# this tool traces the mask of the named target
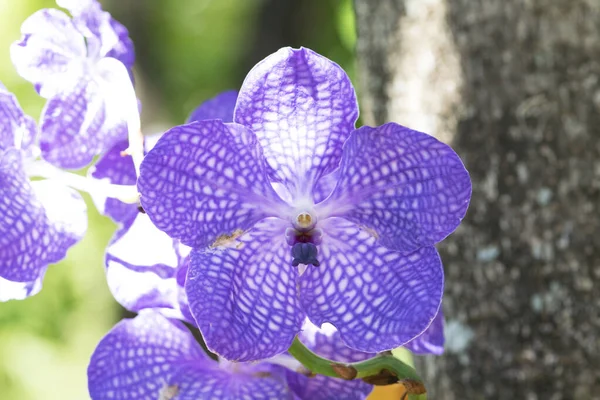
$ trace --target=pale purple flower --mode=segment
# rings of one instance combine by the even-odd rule
[[[377,352],[401,346],[424,332],[438,313],[443,291],[443,268],[434,244],[455,230],[465,214],[471,194],[471,179],[453,149],[432,137],[391,122],[379,127],[354,128],[358,113],[354,88],[343,70],[333,62],[307,49],[284,48],[262,61],[249,73],[240,91],[234,113],[234,123],[202,121],[173,128],[164,135],[142,163],[138,184],[142,205],[156,226],[193,249],[186,284],[189,305],[209,348],[226,359],[242,361],[264,359],[286,351],[307,315],[318,327],[327,322],[336,326],[345,345],[366,352]]]
[[[30,181],[27,169],[32,162],[35,152],[35,140],[37,129],[34,121],[23,113],[15,97],[0,84],[0,230],[2,234],[0,238],[0,300],[23,299],[40,291],[42,279],[49,264],[55,263],[64,258],[68,249],[83,237],[87,227],[87,216],[85,203],[77,192],[53,180]]]
[[[140,213],[136,204],[128,204],[113,198],[102,197],[102,193],[93,193],[92,197],[101,213],[108,216],[120,225],[106,250],[106,270],[108,285],[115,299],[127,309],[136,312],[146,308],[160,309],[163,314],[193,323],[193,318],[190,314],[183,286],[189,262],[189,247],[183,245],[156,228],[146,214]],[[105,181],[112,184],[129,185],[135,184],[136,180],[134,165],[131,157],[122,153],[128,146],[127,141],[121,141],[111,148],[90,170],[89,176],[94,179]],[[233,120],[233,111],[237,95],[236,91],[228,91],[221,94],[205,102],[194,111],[189,119],[204,118],[219,119],[229,122]],[[145,141],[148,149],[156,142],[156,138],[150,137]]]
[[[127,121],[130,117],[135,99],[128,71],[134,60],[133,46],[125,28],[102,10],[99,3],[94,0],[59,0],[58,4],[71,12],[73,19],[58,9],[42,9],[30,16],[21,26],[22,38],[11,46],[11,57],[19,74],[34,84],[40,95],[48,100],[41,117],[40,126],[41,130],[40,145],[43,158],[57,166],[65,168],[79,168],[89,164],[94,156],[104,152],[121,139],[127,136]]]

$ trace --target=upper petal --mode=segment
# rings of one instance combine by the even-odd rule
[[[13,148],[0,153],[0,232],[0,276],[11,281],[30,282],[40,278],[48,265],[64,258],[68,249],[84,236],[87,225],[87,216],[85,204],[77,192],[50,180],[30,182],[24,171],[21,152]]]
[[[441,355],[444,350],[444,315],[440,307],[440,310],[426,331],[405,345],[410,351],[416,354],[430,354]]]
[[[188,118],[187,123],[209,119],[219,119],[225,122],[232,122],[234,109],[237,100],[238,92],[234,90],[223,92],[211,99],[204,102],[194,110]]]
[[[121,321],[109,332],[94,351],[88,369],[88,386],[92,400],[112,399],[116,400],[136,398],[151,399],[203,400],[224,399],[267,399],[272,400],[289,399],[290,395],[284,380],[268,366],[241,366],[237,371],[220,368],[218,364],[206,356],[190,332],[178,321],[170,320],[156,313],[145,311],[133,319]]]
[[[30,150],[34,143],[36,137],[37,129],[35,121],[23,112],[15,96],[11,93],[0,83],[0,151],[12,147],[24,150]]]
[[[260,222],[243,236],[233,239],[219,247],[202,251],[193,250],[186,285],[190,307],[208,347],[213,351],[229,360],[246,361],[268,358],[286,351],[299,331],[304,317],[299,307],[296,285],[298,270],[290,265],[289,247],[285,241],[285,222],[271,217]]]
[[[247,76],[240,91],[234,115],[234,121],[249,127],[255,132],[262,146],[274,179],[285,184],[294,197],[309,197],[317,178],[332,171],[338,166],[342,152],[342,145],[353,129],[358,116],[358,109],[355,92],[349,78],[339,66],[326,58],[306,48],[295,49],[283,48],[255,66]]]
[[[413,339],[427,328],[438,312],[443,292],[443,270],[439,256],[434,247],[424,247],[412,253],[404,254],[379,246],[370,234],[351,223],[340,218],[332,218],[322,223],[323,236],[320,248],[320,267],[307,267],[300,279],[301,303],[309,318],[318,326],[328,321],[338,329],[346,345],[365,352],[378,352],[398,347]]]
[[[22,39],[11,45],[11,58],[19,74],[24,78],[34,84],[41,96],[48,98],[56,94],[63,86],[65,81],[69,81],[69,74],[72,69],[73,62],[81,62],[86,56],[87,51],[84,38],[75,27],[71,19],[64,13],[55,9],[43,9],[38,11],[25,20],[21,27]]]
[[[281,214],[286,205],[281,201],[269,183],[260,146],[253,134],[241,125],[224,123],[219,120],[208,120],[175,127],[167,131],[145,158],[141,166],[141,173],[138,183],[142,205],[157,227],[190,247],[201,248],[229,236],[237,236],[263,218]]]
[[[191,323],[195,323],[188,310],[187,299],[182,285],[178,283],[178,274],[180,269],[187,267],[189,248],[179,244],[152,224],[147,215],[138,214],[132,223],[124,228],[125,232],[117,233],[107,248],[106,253],[106,268],[108,286],[116,300],[127,309],[136,312],[146,308],[162,309],[165,314]]]
[[[119,95],[119,90],[110,90],[111,84],[98,75],[82,70],[78,79],[74,80],[72,85],[63,87],[62,91],[48,101],[42,113],[40,146],[43,158],[49,162],[61,168],[81,168],[90,163],[95,155],[101,154],[109,149],[118,141],[127,135],[127,128],[124,116],[112,105],[113,99]]]
[[[73,16],[73,21],[79,30],[88,40],[89,55],[102,57],[106,56],[113,57],[124,63],[127,68],[132,68],[135,58],[133,43],[129,37],[127,29],[121,24],[112,18],[108,12],[103,11],[99,2],[95,0],[57,0],[57,4],[62,7],[68,9]]]
[[[389,123],[376,128],[363,127],[355,131],[344,145],[344,152],[340,166],[340,178],[331,196],[317,207],[321,216],[342,216],[365,228],[385,247],[406,252],[437,243],[456,229],[466,212],[471,194],[471,183],[468,173],[457,154],[447,145],[426,134],[409,129],[394,123]]]

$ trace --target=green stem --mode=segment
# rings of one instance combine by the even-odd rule
[[[297,336],[288,351],[294,357],[305,367],[313,373],[326,376],[347,379],[363,379],[371,383],[378,384],[390,384],[402,381],[409,381],[424,388],[423,384],[421,379],[413,368],[392,355],[380,355],[364,361],[352,363],[340,363],[318,356],[301,343]]]

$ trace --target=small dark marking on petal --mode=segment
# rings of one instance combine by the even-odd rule
[[[236,239],[243,235],[244,231],[241,229],[237,229],[230,234],[222,234],[208,247],[212,248],[223,247],[229,247],[234,246],[239,249],[239,247],[236,247],[240,244],[235,243]]]
[[[179,389],[178,385],[169,385],[165,384],[161,389],[159,393],[159,397],[158,400],[171,400],[179,393]]]

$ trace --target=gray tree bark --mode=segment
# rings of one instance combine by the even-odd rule
[[[446,269],[445,311],[447,343],[444,357],[418,357],[418,365],[433,399],[600,399],[600,0],[355,0],[363,118],[367,125],[393,121],[433,134],[450,143],[464,161],[473,179],[472,203],[462,226],[439,246]]]

